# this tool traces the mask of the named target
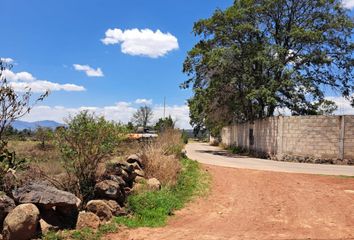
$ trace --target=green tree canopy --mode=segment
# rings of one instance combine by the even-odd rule
[[[230,122],[242,122],[274,115],[278,109],[288,109],[294,115],[316,114],[336,110],[334,103],[325,99],[325,93],[339,93],[354,104],[353,93],[354,89],[353,74],[354,61],[353,56],[354,45],[352,40],[354,24],[340,0],[235,0],[234,5],[224,11],[218,9],[210,18],[201,20],[195,23],[193,31],[201,39],[189,52],[185,61],[183,70],[190,78],[181,85],[185,88],[192,87],[195,94],[189,101],[191,124],[202,129],[205,126],[212,130]]]
[[[156,123],[154,129],[157,131],[162,132],[167,129],[174,129],[175,123],[173,120],[171,116],[164,118],[160,118]]]

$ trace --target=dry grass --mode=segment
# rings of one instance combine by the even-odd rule
[[[176,184],[177,178],[179,173],[181,169],[180,159],[180,155],[183,148],[183,145],[180,131],[170,129],[172,130],[167,130],[159,136],[157,140],[145,146],[143,153],[143,158],[144,162],[145,170],[147,177],[154,177],[160,180],[163,185],[172,185]]]
[[[52,144],[48,144],[45,150],[40,147],[40,142],[36,141],[9,141],[8,145],[10,150],[14,150],[19,158],[24,158],[30,161],[31,165],[39,167],[40,169],[48,175],[51,176],[60,174],[64,172],[64,170],[60,162],[60,154],[56,147]]]

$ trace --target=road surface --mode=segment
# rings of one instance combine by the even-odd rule
[[[262,170],[280,172],[295,173],[318,174],[329,175],[333,175],[354,176],[354,166],[334,165],[316,164],[302,163],[284,162],[261,159],[255,158],[251,158],[243,156],[231,156],[227,152],[218,147],[208,145],[207,143],[191,143],[186,146],[187,156],[191,159],[196,160],[202,163],[211,165],[245,169]]]

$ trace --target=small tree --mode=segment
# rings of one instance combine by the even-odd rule
[[[3,140],[3,134],[7,127],[11,125],[12,122],[22,117],[30,112],[30,111],[37,102],[42,101],[48,96],[49,92],[47,91],[41,95],[31,103],[31,99],[32,93],[30,88],[25,89],[25,92],[21,94],[15,91],[15,90],[8,82],[5,75],[5,70],[11,69],[12,66],[5,63],[0,59],[0,140]]]
[[[6,173],[12,170],[15,170],[20,168],[25,164],[25,160],[17,158],[15,152],[9,151],[7,147],[7,143],[4,139],[4,132],[11,127],[11,123],[17,119],[18,119],[29,113],[35,103],[42,100],[48,96],[48,91],[41,95],[34,102],[30,102],[32,93],[30,88],[26,89],[26,91],[22,94],[17,93],[10,83],[9,84],[6,78],[5,73],[6,70],[11,69],[12,66],[5,63],[0,59],[0,190],[10,190],[5,188],[5,184],[4,178]]]
[[[153,116],[153,112],[151,108],[145,105],[145,106],[140,107],[134,114],[132,120],[137,126],[140,126],[146,128],[147,126],[151,121]]]
[[[91,199],[96,181],[96,174],[99,163],[102,161],[112,153],[114,149],[125,136],[125,129],[122,125],[107,121],[102,117],[98,117],[85,111],[84,111],[67,121],[67,128],[57,128],[57,134],[58,146],[61,152],[64,162],[64,167],[69,175],[69,177],[75,176],[78,182],[79,188],[79,193],[84,201]]]
[[[167,129],[174,129],[175,125],[175,123],[172,119],[170,115],[169,117],[165,118],[160,118],[155,125],[155,127],[154,127],[156,131],[162,132],[166,130]]]
[[[46,142],[53,138],[53,132],[51,128],[43,127],[38,127],[36,130],[35,134],[37,141],[38,139],[41,143],[41,148],[45,150]]]

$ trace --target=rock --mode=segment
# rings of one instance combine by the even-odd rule
[[[100,182],[95,185],[95,195],[97,198],[110,199],[118,201],[121,204],[123,204],[125,200],[125,194],[123,189],[123,191],[117,182],[112,180],[105,180]]]
[[[127,171],[123,169],[122,171],[122,175],[123,179],[127,184],[129,186],[131,186],[134,180],[137,175],[135,172],[136,171],[128,172]]]
[[[128,165],[132,166],[134,170],[142,170],[142,169],[138,163],[136,162],[135,162]]]
[[[142,160],[137,154],[133,154],[129,156],[126,161],[129,163],[138,163],[140,167],[143,167]]]
[[[125,164],[121,164],[121,168],[125,171],[126,171],[128,175],[132,174],[134,170],[134,166],[128,163],[123,163]]]
[[[14,200],[7,196],[4,192],[0,192],[0,227],[2,230],[2,224],[5,218],[11,210],[13,210],[16,206]]]
[[[78,209],[73,207],[72,208],[64,207],[54,207],[49,209],[41,207],[39,208],[40,212],[41,218],[42,219],[48,224],[52,226],[56,229],[61,229],[74,228],[76,224],[78,215]]]
[[[120,187],[125,187],[126,185],[126,183],[121,176],[111,175],[110,175],[106,176],[107,181],[108,180],[112,180],[118,183]]]
[[[56,188],[48,185],[44,183],[31,183],[13,191],[13,194],[15,201],[21,204],[24,203],[32,203],[38,206],[42,206],[46,208],[57,207],[69,207],[78,208],[81,203],[81,200],[71,193],[64,191],[59,190]]]
[[[42,233],[46,233],[50,231],[57,231],[59,228],[48,223],[45,220],[41,219],[39,221],[40,228]]]
[[[137,176],[144,177],[145,176],[145,172],[142,170],[136,170],[133,172],[135,172]]]
[[[127,214],[126,210],[119,205],[116,201],[112,200],[104,200],[104,201],[110,208],[111,212],[113,216],[125,216]]]
[[[156,191],[161,189],[161,184],[159,180],[155,178],[152,178],[148,179],[146,183],[148,187],[148,189]]]
[[[28,240],[33,238],[37,235],[39,228],[39,211],[37,207],[33,204],[21,204],[12,210],[6,217],[4,223],[3,236],[5,240]]]
[[[76,225],[76,229],[90,228],[94,229],[98,229],[100,225],[100,218],[95,214],[91,212],[89,212],[81,211],[78,216],[78,220]]]
[[[97,215],[101,221],[109,221],[112,217],[111,207],[103,200],[92,200],[88,202],[86,206],[86,210],[93,213]]]

